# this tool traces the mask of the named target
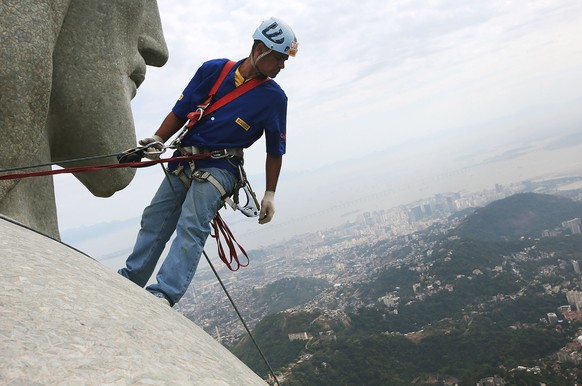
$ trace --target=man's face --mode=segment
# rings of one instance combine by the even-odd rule
[[[281,70],[285,68],[285,62],[289,56],[275,51],[271,51],[270,53],[265,56],[258,62],[257,66],[261,73],[271,78],[275,78]]]
[[[162,66],[169,56],[163,35],[156,0],[72,0],[54,51],[53,85],[48,123],[53,161],[120,152],[136,145],[135,132],[130,102],[145,77],[146,65]],[[130,173],[116,169],[97,173],[84,173],[77,176],[94,195],[107,196],[120,189],[132,179]]]

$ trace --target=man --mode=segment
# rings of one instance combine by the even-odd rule
[[[253,79],[265,79],[262,83],[210,114],[203,115],[200,120],[192,119],[188,125],[196,123],[181,140],[181,154],[202,154],[221,149],[233,158],[209,158],[196,160],[194,165],[186,163],[168,166],[171,172],[164,180],[149,206],[145,208],[134,249],[119,273],[142,287],[146,285],[167,242],[175,230],[177,235],[157,275],[157,282],[146,289],[172,306],[179,301],[187,289],[195,273],[206,240],[210,232],[210,222],[222,205],[223,196],[218,189],[231,193],[240,177],[238,167],[242,162],[242,149],[247,148],[265,134],[267,152],[266,161],[266,190],[261,203],[259,224],[269,223],[274,214],[274,196],[285,150],[287,96],[273,79],[284,67],[285,61],[297,52],[297,41],[291,28],[280,19],[271,18],[261,23],[253,35],[254,42],[249,56],[235,64],[219,87],[213,101],[219,100],[234,89]],[[179,131],[188,120],[188,115],[206,100],[226,63],[226,58],[205,62],[198,70],[171,111],[153,136],[140,141],[140,144],[159,146]],[[201,178],[200,172],[209,172],[211,179]]]
[[[0,133],[3,149],[0,155],[0,169],[33,165],[111,154],[131,147],[136,142],[131,102],[136,90],[144,79],[147,65],[161,66],[168,60],[168,51],[164,38],[156,0],[117,1],[111,0],[29,0],[3,1],[0,6]],[[57,216],[52,177],[46,176],[0,182],[0,212],[39,231],[55,238],[59,238]],[[129,185],[135,171],[131,169],[109,169],[75,175],[93,195],[107,197]],[[114,156],[96,161],[79,161],[62,165],[67,167],[84,166],[93,163],[115,163]]]

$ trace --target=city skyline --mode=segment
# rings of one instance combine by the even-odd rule
[[[490,187],[473,191],[455,192],[443,192],[424,197],[395,206],[375,209],[369,211],[363,210],[353,211],[340,222],[324,227],[291,234],[279,239],[273,239],[268,242],[253,242],[253,231],[241,232],[243,224],[234,222],[229,225],[239,243],[247,250],[251,252],[250,258],[254,259],[254,252],[286,245],[290,246],[302,238],[309,238],[313,235],[323,235],[344,228],[346,232],[354,225],[366,223],[367,218],[373,221],[367,225],[382,226],[383,234],[395,236],[411,234],[423,229],[436,219],[465,209],[482,207],[496,200],[546,184],[553,186],[554,191],[569,189],[582,189],[582,176],[576,175],[553,179],[533,181],[518,181],[505,185],[496,184]],[[117,269],[124,263],[126,255],[131,251],[132,244],[127,242],[137,231],[139,218],[122,221],[106,223],[83,229],[72,230],[64,235],[64,241],[84,251],[110,268]],[[217,257],[215,239],[209,238],[205,249],[212,258]],[[563,227],[571,228],[571,224],[578,224],[579,218],[564,222]],[[418,216],[416,209],[423,213]],[[555,230],[547,230],[549,235]],[[207,267],[203,264],[202,269]]]

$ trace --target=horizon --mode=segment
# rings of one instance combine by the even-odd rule
[[[529,2],[527,7],[501,1],[465,4],[452,1],[424,4],[414,2],[390,3],[372,0],[364,7],[352,0],[340,3],[324,4],[302,0],[289,4],[235,3],[219,0],[206,8],[171,0],[159,2],[161,19],[170,53],[169,61],[163,68],[147,68],[146,79],[132,102],[137,140],[153,134],[201,62],[217,57],[243,58],[249,53],[252,33],[261,20],[278,15],[294,29],[299,41],[299,51],[276,80],[289,96],[288,125],[288,148],[275,200],[276,214],[271,224],[261,225],[229,210],[227,221],[242,245],[266,243],[316,229],[325,229],[362,210],[395,206],[440,192],[473,190],[514,181],[565,173],[582,173],[575,163],[582,147],[582,90],[571,85],[582,84],[582,55],[577,39],[582,33],[582,3],[570,0],[550,4],[542,0]],[[54,176],[60,233],[100,224],[139,218],[163,177],[160,168],[139,169],[130,186],[107,199],[95,198],[73,176]],[[264,144],[262,139],[246,152],[245,169],[260,201],[264,188]],[[120,237],[118,251],[132,248],[136,234]]]
[[[582,176],[582,167],[567,168],[569,162],[561,162],[564,168],[547,173],[540,169],[533,170],[519,178],[514,179],[500,174],[486,179],[479,178],[479,172],[486,170],[489,176],[494,175],[493,170],[522,170],[521,165],[532,157],[538,158],[538,152],[524,153],[512,158],[449,171],[444,171],[439,175],[432,176],[429,182],[437,182],[443,186],[459,186],[463,189],[434,190],[435,184],[428,184],[423,180],[407,182],[407,188],[400,191],[392,189],[374,193],[362,189],[365,195],[358,197],[351,196],[350,201],[330,202],[328,207],[312,213],[298,215],[298,210],[293,211],[296,217],[291,217],[285,222],[274,221],[267,227],[254,224],[253,220],[229,209],[220,212],[239,243],[247,250],[259,250],[286,243],[295,238],[318,232],[325,232],[348,223],[360,220],[364,212],[372,212],[376,210],[388,210],[431,199],[438,194],[449,194],[461,192],[466,194],[495,189],[496,185],[506,186],[529,181],[550,180],[556,178],[573,176],[578,177]],[[95,258],[111,268],[120,267],[124,262],[124,256],[130,253],[139,225],[140,215],[135,217],[98,223],[92,225],[69,229],[62,232],[63,241],[90,253]],[[396,201],[371,207],[366,197],[374,197],[377,201],[383,197],[396,197]],[[206,248],[210,255],[216,256],[214,241],[209,237]],[[571,154],[578,154],[582,149],[582,144],[569,146]],[[313,217],[320,217],[320,221],[316,221]],[[566,153],[565,158],[571,157]]]

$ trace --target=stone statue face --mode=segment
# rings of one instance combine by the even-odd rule
[[[100,155],[114,154],[136,145],[135,133],[130,103],[145,75],[146,65],[161,66],[166,62],[168,54],[162,31],[156,0],[14,0],[2,1],[0,17],[0,134],[4,141],[3,150],[0,154],[0,169],[40,164]],[[52,177],[39,177],[16,180],[0,181],[0,213],[23,223],[37,230],[58,238],[58,224]],[[110,169],[101,171],[77,174],[77,178],[96,196],[107,197],[128,185],[134,174],[134,169]],[[97,163],[116,163],[115,157],[93,161]],[[83,166],[86,162],[66,163],[68,167]]]
[[[146,65],[162,66],[168,59],[168,51],[164,39],[156,0],[72,0],[68,10],[54,50],[53,59],[53,77],[48,120],[48,129],[52,161],[66,160],[99,155],[112,154],[136,146],[135,132],[130,102],[145,77]],[[95,195],[106,197],[123,188],[131,181],[134,171],[130,169],[110,169],[96,172],[77,174],[77,178]],[[100,163],[115,163],[115,158],[100,160]],[[81,166],[82,162],[75,165],[71,164],[66,166]]]

